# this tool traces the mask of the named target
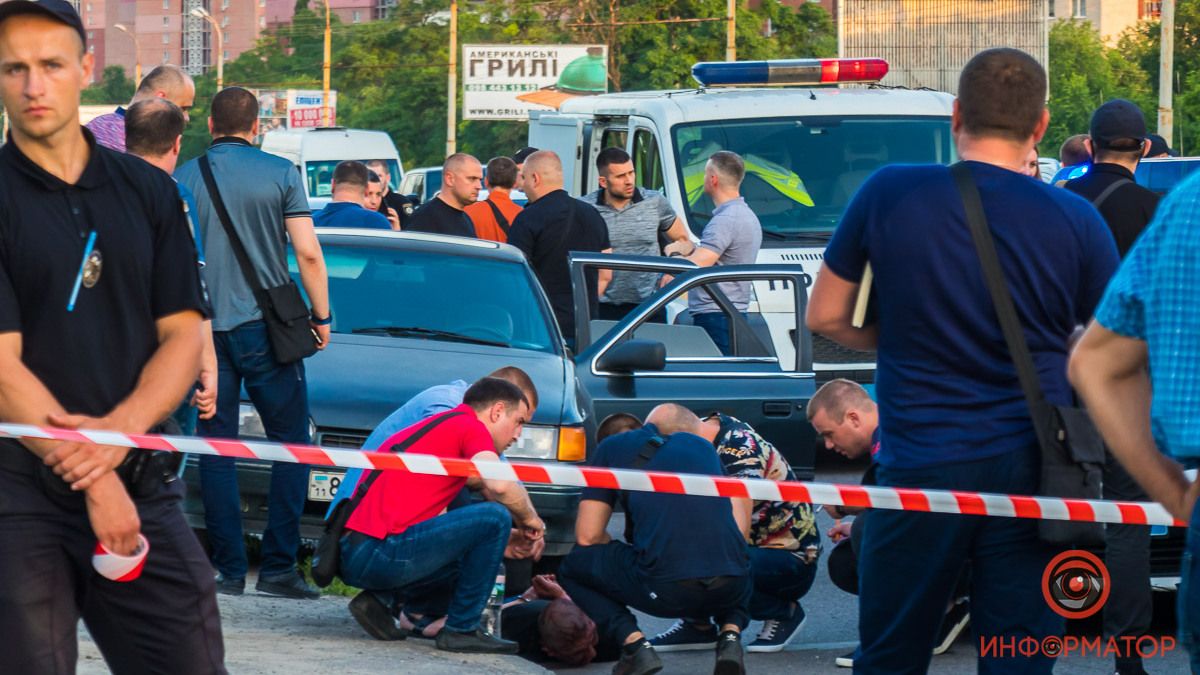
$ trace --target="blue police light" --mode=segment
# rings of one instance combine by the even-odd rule
[[[703,87],[783,85],[824,85],[855,82],[862,83],[880,81],[887,73],[889,68],[886,60],[875,58],[858,59],[796,59],[763,61],[703,62],[695,64],[692,69],[693,78]]]

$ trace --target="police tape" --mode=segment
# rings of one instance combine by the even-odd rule
[[[418,474],[467,477],[562,486],[587,487],[687,495],[779,501],[951,514],[1124,524],[1185,526],[1157,503],[1125,502],[924,489],[773,480],[605,468],[569,464],[510,461],[484,461],[438,457],[431,455],[324,448],[312,445],[144,434],[130,434],[100,430],[71,430],[0,422],[0,437],[66,441],[223,457],[306,464],[319,467],[403,470]]]

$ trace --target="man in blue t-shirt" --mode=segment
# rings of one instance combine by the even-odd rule
[[[831,240],[808,307],[810,330],[857,349],[878,349],[876,385],[882,432],[877,479],[880,485],[1032,495],[1038,487],[1039,451],[1029,411],[985,281],[954,180],[946,166],[888,166],[877,172],[859,190]],[[962,70],[951,124],[958,152],[978,187],[984,212],[1047,400],[1068,405],[1073,397],[1065,376],[1069,335],[1091,316],[1118,261],[1113,236],[1095,210],[1084,199],[1021,174],[1022,163],[1048,126],[1045,71],[1033,58],[1017,49],[1001,48],[981,51]],[[1037,521],[1011,518],[981,518],[878,509],[866,523],[861,561],[860,650],[853,662],[857,672],[926,670],[945,605],[964,562],[972,562],[972,620],[979,635],[1021,639],[1061,635],[1062,621],[1044,601],[1040,578],[1053,552],[1038,540]],[[850,322],[866,263],[876,276],[869,301],[876,320],[859,329]],[[980,662],[983,669],[1050,672],[1052,658],[1017,656]]]
[[[332,179],[332,201],[313,217],[314,225],[318,227],[347,227],[381,229],[391,230],[391,226],[386,216],[364,206],[370,173],[366,166],[361,162],[349,160],[340,162],[335,168]]]
[[[716,647],[718,672],[743,672],[740,634],[749,621],[747,608],[752,590],[746,542],[734,518],[729,499],[585,487],[581,497],[576,526],[577,545],[564,560],[557,576],[572,599],[595,621],[600,638],[622,645],[620,661],[614,672],[650,673],[662,664],[640,629],[630,607],[660,617],[714,617],[721,628]],[[654,425],[608,437],[596,449],[590,461],[591,466],[724,476],[724,471],[710,441],[687,432],[661,436]],[[613,542],[606,530],[617,501],[622,501],[627,519],[633,522],[631,543]]]

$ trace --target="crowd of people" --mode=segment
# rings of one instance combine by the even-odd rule
[[[976,55],[962,71],[951,124],[959,165],[882,167],[857,192],[830,242],[808,306],[808,327],[848,347],[878,351],[877,396],[846,380],[828,381],[811,398],[806,417],[829,450],[868,463],[864,484],[1019,494],[1038,492],[1039,442],[969,229],[963,181],[974,186],[1047,401],[1068,406],[1079,393],[1112,451],[1103,468],[1106,499],[1159,501],[1190,526],[1188,554],[1200,553],[1199,484],[1185,478],[1180,464],[1200,457],[1192,408],[1200,389],[1196,352],[1200,274],[1194,233],[1200,184],[1192,180],[1163,202],[1132,180],[1139,159],[1165,150],[1129,101],[1109,101],[1095,111],[1087,135],[1064,144],[1089,170],[1057,186],[1031,180],[1030,158],[1047,127],[1045,72],[1031,56],[1014,49],[991,49]],[[12,128],[0,158],[0,414],[3,421],[139,433],[166,431],[235,439],[241,390],[250,396],[271,441],[309,443],[310,431],[303,356],[328,345],[332,320],[324,259],[301,178],[290,162],[256,149],[258,101],[242,87],[223,88],[211,100],[208,151],[178,168],[181,138],[196,87],[178,67],[161,65],[144,78],[129,105],[81,127],[77,104],[94,66],[80,17],[66,0],[19,0],[0,4],[0,94]],[[348,472],[336,503],[350,501],[337,574],[359,590],[348,612],[375,639],[427,638],[451,652],[512,653],[574,665],[611,659],[615,673],[657,673],[665,651],[711,649],[718,674],[744,673],[744,653],[781,651],[800,634],[823,549],[816,504],[585,488],[575,523],[576,544],[557,569],[502,603],[500,635],[485,630],[480,621],[505,561],[536,560],[544,549],[545,525],[520,482],[399,472]],[[220,673],[226,669],[216,594],[244,594],[249,569],[233,458],[201,457],[200,477],[211,556],[203,550],[182,517],[178,454],[72,442],[4,439],[0,463],[0,625],[11,638],[6,664],[20,672],[72,672],[77,661],[76,626],[81,617],[114,672]],[[554,152],[526,148],[487,162],[487,200],[479,201],[484,165],[466,153],[446,158],[441,193],[418,209],[391,190],[387,162],[341,162],[333,172],[332,199],[315,224],[425,232],[505,241],[525,253],[569,342],[577,322],[567,263],[568,250],[682,257],[700,266],[752,263],[761,245],[761,226],[739,192],[746,165],[734,152],[716,151],[706,161],[703,189],[716,207],[697,243],[662,194],[638,187],[630,155],[611,147],[597,157],[598,191],[576,199],[563,190],[563,162]],[[1054,552],[1030,520],[829,507],[827,570],[835,585],[859,597],[858,648],[837,661],[860,672],[920,672],[971,623],[977,635],[1039,640],[1065,631],[1042,597],[1041,574]],[[640,419],[626,412],[601,420],[589,464],[599,467],[793,481],[794,471],[768,438],[729,414],[667,403]],[[377,426],[364,447],[454,459],[496,460],[516,441],[539,402],[534,382],[520,368],[508,365],[473,383],[458,380],[421,391]],[[320,596],[297,568],[308,467],[273,464],[257,591],[298,600]],[[1110,524],[1104,553],[1113,580],[1103,618],[1106,636],[1140,638],[1150,627],[1148,528]],[[655,292],[657,276],[597,270],[587,276],[590,317],[620,317]],[[112,582],[91,572],[92,551],[134,555],[143,536],[154,546],[136,583]],[[704,293],[688,298],[692,318],[729,354],[729,317]],[[986,672],[1050,672],[1054,655],[1013,653],[980,659]],[[1194,644],[1200,572],[1187,566],[1179,601],[1185,644]],[[870,321],[860,325],[853,316],[866,266],[873,269]],[[278,320],[298,322],[314,342],[295,357]],[[1146,672],[1128,640],[1113,665],[1123,675]],[[677,621],[658,636],[643,634],[635,610]],[[748,283],[721,288],[738,312],[750,306]],[[305,302],[288,272],[286,242],[294,251]],[[624,513],[624,537],[610,535],[616,512]],[[763,626],[751,640],[741,635],[753,619]]]

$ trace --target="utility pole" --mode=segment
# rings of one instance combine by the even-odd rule
[[[1159,96],[1157,127],[1158,134],[1164,138],[1169,146],[1174,145],[1173,137],[1173,105],[1172,101],[1175,10],[1175,0],[1162,0],[1161,9]]]
[[[331,15],[330,0],[325,0],[325,18],[323,64],[323,86],[322,109],[322,127],[330,127],[331,68]]]
[[[446,157],[456,153],[456,118],[457,96],[457,28],[458,9],[457,0],[451,0],[450,9],[449,38],[448,91]]]
[[[736,18],[737,0],[727,0],[727,35],[725,60],[731,62],[736,61],[736,42],[735,38],[736,32]]]

